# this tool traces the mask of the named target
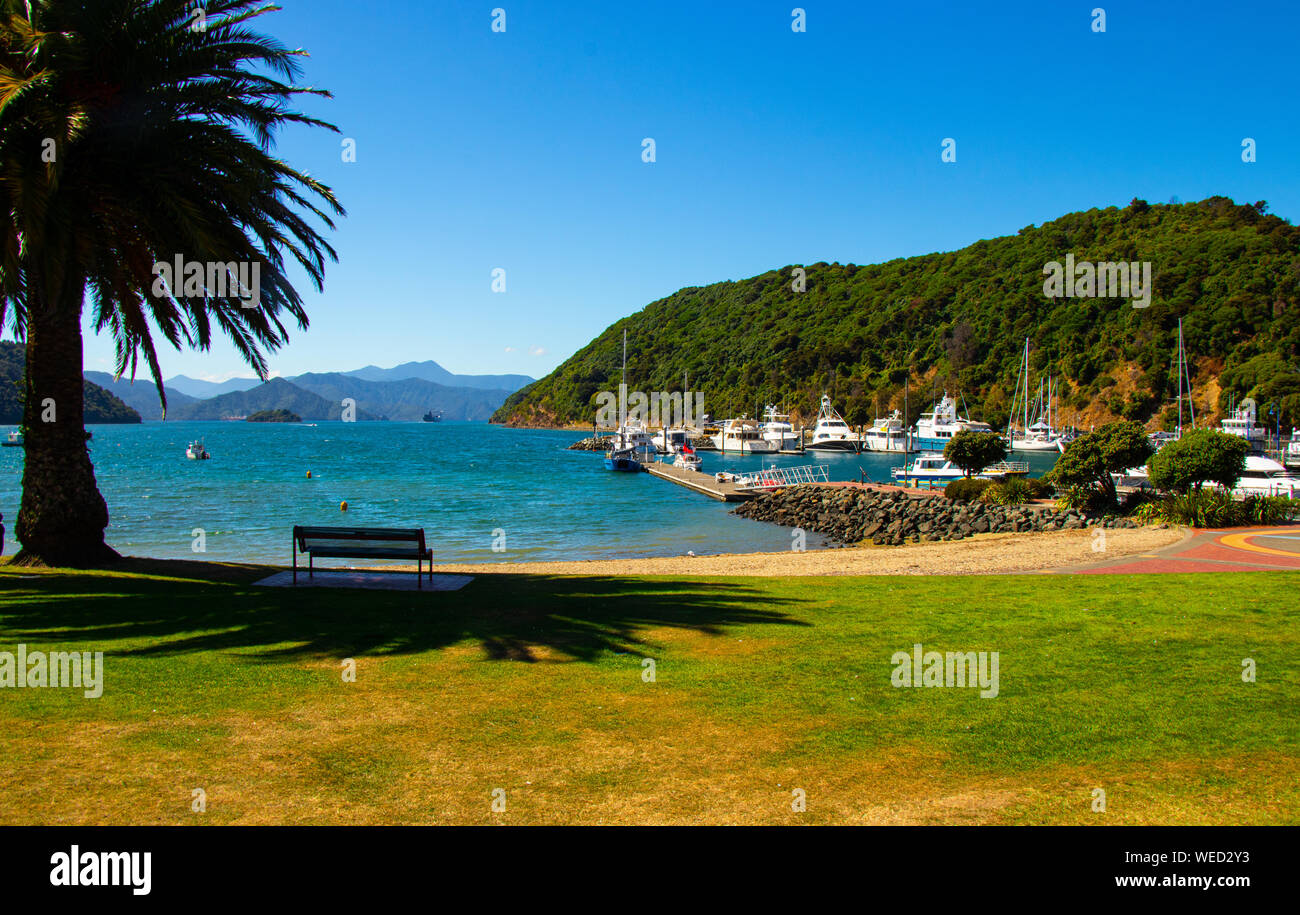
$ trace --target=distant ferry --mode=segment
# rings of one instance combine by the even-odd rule
[[[982,432],[993,432],[987,423],[959,417],[955,400],[945,392],[943,397],[930,412],[922,414],[916,425],[912,445],[915,450],[942,452],[948,443],[957,432],[965,431]]]
[[[424,422],[440,422],[442,419],[442,411],[432,411],[432,410],[425,413],[421,420]]]

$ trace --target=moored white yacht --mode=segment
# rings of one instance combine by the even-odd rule
[[[1282,496],[1294,499],[1300,499],[1300,478],[1287,472],[1283,464],[1270,458],[1258,455],[1248,455],[1245,460],[1245,468],[1232,494],[1242,496],[1253,495]]]
[[[653,462],[659,454],[654,439],[640,420],[627,418],[618,428],[611,437],[611,450],[641,463]]]
[[[1049,424],[1040,420],[1028,426],[1028,433],[1013,432],[1009,440],[1009,446],[1011,450],[1025,452],[1044,452],[1053,451],[1064,452],[1065,445],[1061,436],[1053,430]]]
[[[811,442],[808,446],[809,450],[824,451],[837,451],[860,452],[862,444],[861,439],[834,409],[829,395],[823,395],[817,421]]]
[[[944,395],[931,411],[922,414],[916,425],[912,445],[917,450],[941,452],[956,433],[962,431],[993,432],[988,423],[959,417],[955,400],[945,391]]]
[[[674,455],[679,454],[683,446],[689,445],[691,432],[683,428],[677,427],[662,429],[653,435],[652,440],[660,455]]]
[[[1284,463],[1289,468],[1300,469],[1300,429],[1293,428],[1291,434],[1291,439],[1287,449],[1284,453]]]
[[[1257,408],[1255,402],[1251,399],[1247,398],[1226,417],[1221,421],[1220,430],[1225,433],[1245,438],[1254,449],[1262,449],[1267,439],[1267,430],[1257,422]]]
[[[774,443],[778,450],[797,450],[800,445],[800,433],[795,432],[788,415],[779,413],[774,405],[767,404],[764,411],[764,421],[759,425],[764,439]]]
[[[619,399],[620,409],[619,426],[610,439],[610,447],[605,456],[604,464],[607,470],[626,472],[640,472],[644,463],[653,462],[659,454],[653,439],[640,419],[627,416],[625,407],[626,377],[626,329],[623,338],[623,365]]]
[[[778,446],[765,438],[758,424],[744,417],[726,420],[720,432],[714,437],[714,443],[719,451],[746,454],[772,454],[779,450]]]
[[[894,410],[887,418],[876,418],[872,425],[862,433],[862,451],[906,453],[908,449],[908,434],[900,411]]]
[[[1029,390],[1030,374],[1029,355],[1030,349],[1029,338],[1025,339],[1023,357],[1009,420],[1006,438],[1010,450],[1028,452],[1064,451],[1064,438],[1052,428],[1053,383],[1051,378],[1041,379],[1036,399],[1031,413]],[[1017,403],[1023,415],[1020,429],[1016,429],[1010,421],[1015,419]],[[1031,414],[1038,418],[1030,424]]]

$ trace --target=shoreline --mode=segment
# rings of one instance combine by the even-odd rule
[[[1058,570],[1095,563],[1102,560],[1134,556],[1171,546],[1191,536],[1190,529],[1173,526],[1106,530],[1104,551],[1094,551],[1094,529],[976,535],[968,539],[892,546],[861,545],[818,550],[639,558],[437,564],[434,573],[634,576],[651,575],[694,576],[815,576],[1020,574]],[[407,571],[405,565],[355,567],[379,571]]]

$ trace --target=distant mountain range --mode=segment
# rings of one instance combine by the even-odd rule
[[[255,378],[234,378],[217,384],[177,374],[164,382],[168,405],[168,420],[217,420],[269,410],[288,410],[308,421],[340,419],[345,397],[356,401],[356,420],[419,421],[427,411],[441,412],[443,420],[486,421],[511,393],[534,381],[525,375],[456,375],[432,361],[406,363],[389,369],[368,366],[351,372],[311,373],[261,382]],[[162,420],[162,412],[155,387],[149,378],[115,379],[107,372],[84,372],[86,379],[139,413],[144,420]]]
[[[492,389],[447,386],[418,378],[372,381],[358,377],[351,373],[310,373],[294,377],[292,383],[333,402],[348,398],[355,399],[358,408],[393,421],[419,421],[427,411],[441,411],[444,420],[486,421],[513,391],[504,388]]]
[[[386,369],[371,365],[352,371],[325,374],[351,376],[367,381],[384,382],[420,379],[448,387],[470,388],[492,390],[504,390],[510,393],[532,383],[535,379],[525,375],[462,375],[449,372],[433,360],[410,362]],[[253,388],[262,383],[255,377],[237,377],[218,383],[177,375],[164,380],[164,386],[193,398],[203,399]],[[299,376],[285,376],[288,381],[295,382]]]
[[[286,410],[308,421],[337,420],[342,418],[342,403],[322,397],[281,378],[275,378],[248,391],[235,391],[211,398],[191,401],[181,406],[169,410],[169,418],[180,420],[219,420],[231,417],[243,417],[263,411]],[[356,421],[376,420],[380,417],[364,409],[358,404]]]
[[[460,375],[451,373],[433,360],[421,362],[408,362],[389,369],[384,369],[371,365],[357,370],[341,373],[367,381],[399,381],[409,379],[420,379],[448,387],[475,388],[495,391],[502,390],[511,393],[535,381],[530,376],[516,374],[496,375]]]
[[[209,398],[233,392],[248,390],[263,383],[256,377],[237,377],[218,383],[210,382],[181,375],[177,375],[164,380],[164,387],[169,389],[168,397],[170,402],[170,390],[174,390],[190,398],[197,399]]]

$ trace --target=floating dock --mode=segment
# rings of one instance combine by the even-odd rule
[[[653,476],[672,482],[720,501],[729,502],[745,501],[756,497],[759,493],[742,489],[733,482],[718,482],[711,474],[679,468],[666,463],[643,464],[645,471]]]

